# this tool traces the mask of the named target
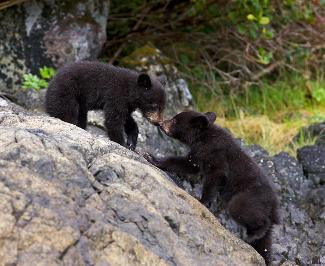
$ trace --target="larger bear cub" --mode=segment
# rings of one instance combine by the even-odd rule
[[[152,124],[157,125],[162,119],[162,115],[165,105],[166,96],[163,87],[166,81],[163,79],[153,79],[149,75],[99,62],[82,61],[70,64],[60,69],[54,79],[50,82],[46,97],[46,109],[47,113],[64,121],[77,125],[85,130],[87,123],[87,114],[88,110],[103,109],[105,114],[105,125],[109,138],[113,141],[125,146],[124,131],[127,136],[127,141],[126,146],[131,149],[135,149],[138,135],[138,127],[131,115],[134,110],[138,108]]]
[[[147,155],[147,159],[159,168],[181,174],[188,173],[192,174],[199,173],[203,176],[203,192],[201,200],[205,205],[209,205],[215,197],[217,193],[220,193],[222,200],[226,203],[227,209],[232,218],[247,229],[247,240],[263,257],[268,265],[271,261],[271,237],[272,225],[279,223],[278,206],[278,200],[271,181],[262,171],[259,167],[241,148],[233,137],[225,129],[213,124],[216,118],[215,114],[210,112],[205,114],[190,111],[181,113],[172,118],[161,123],[161,129],[169,136],[177,139],[190,146],[190,151],[188,155],[184,157],[171,157],[164,159],[160,159]]]

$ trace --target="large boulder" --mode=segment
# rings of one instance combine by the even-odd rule
[[[305,176],[302,167],[297,160],[286,153],[281,153],[273,157],[268,157],[260,158],[259,161],[263,168],[273,179],[278,186],[278,191],[281,198],[282,224],[274,229],[275,238],[274,241],[275,257],[279,260],[289,260],[300,265],[325,264],[325,250],[323,234],[325,227],[325,213],[324,204],[325,186],[319,187],[315,187],[312,181]]]
[[[301,164],[302,164],[305,175],[311,180],[313,181],[316,186],[319,185],[324,185],[325,183],[325,144],[323,145],[311,145],[298,149],[297,154],[298,159]]]
[[[140,156],[110,141],[105,137],[97,137],[75,126],[47,116],[32,114],[0,97],[0,265],[172,265],[264,265],[263,259],[248,245],[223,228],[212,214],[196,200],[173,184],[163,172],[151,166]]]
[[[56,69],[65,63],[85,59],[95,59],[101,50],[101,48],[106,39],[106,25],[108,17],[108,7],[109,1],[101,0],[64,1],[52,0],[31,0],[19,5],[16,5],[0,11],[0,84],[1,92],[12,95],[21,90],[21,86],[23,74],[30,72],[36,74],[39,68],[45,66],[54,66]]]

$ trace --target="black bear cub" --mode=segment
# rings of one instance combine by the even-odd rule
[[[191,111],[181,113],[172,118],[161,123],[161,129],[169,136],[177,139],[190,146],[190,151],[188,155],[184,157],[171,157],[164,159],[159,159],[149,155],[146,156],[148,160],[161,169],[174,172],[181,174],[187,173],[191,174],[200,173],[203,178],[203,192],[201,200],[203,204],[209,206],[215,197],[217,192],[220,193],[221,199],[226,203],[227,209],[232,218],[247,229],[247,237],[246,241],[252,245],[264,258],[268,265],[271,261],[271,244],[272,224],[279,224],[278,205],[278,200],[271,180],[267,178],[260,168],[241,148],[234,138],[225,129],[213,124],[216,118],[215,114],[211,112],[203,114]]]
[[[82,61],[67,65],[60,69],[49,85],[46,97],[46,110],[48,114],[52,116],[73,124],[85,129],[87,124],[87,114],[88,110],[103,109],[105,116],[105,125],[109,138],[113,141],[125,146],[124,131],[127,136],[127,147],[134,150],[136,146],[138,134],[138,127],[131,114],[135,109],[139,108],[147,119],[154,125],[158,125],[162,119],[162,115],[165,105],[166,96],[163,88],[166,81],[163,77],[155,79],[145,74],[99,62]]]

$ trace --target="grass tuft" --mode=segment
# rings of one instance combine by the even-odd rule
[[[302,135],[298,140],[292,141],[300,129],[313,123],[320,122],[325,120],[325,99],[322,99],[322,90],[325,90],[325,82],[323,79],[307,80],[299,76],[288,76],[275,82],[265,81],[259,86],[255,85],[244,92],[235,94],[231,93],[223,93],[220,88],[215,88],[214,92],[208,92],[201,89],[196,90],[194,86],[193,94],[197,104],[198,109],[203,112],[210,111],[216,112],[218,116],[217,122],[222,126],[231,130],[236,137],[242,138],[249,144],[259,144],[267,150],[273,155],[282,151],[287,151],[291,156],[296,156],[296,149],[306,145],[314,144],[315,140]],[[312,96],[315,91],[318,91],[317,99]]]

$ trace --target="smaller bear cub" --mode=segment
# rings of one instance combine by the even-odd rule
[[[193,174],[200,173],[203,178],[203,190],[201,202],[208,206],[214,199],[219,192],[222,200],[226,203],[227,209],[232,218],[247,229],[247,240],[263,257],[268,265],[271,261],[271,238],[272,224],[279,224],[278,205],[278,200],[271,181],[262,171],[259,167],[241,148],[231,134],[224,129],[214,124],[216,117],[215,113],[210,112],[203,114],[191,111],[180,113],[170,120],[167,120],[161,123],[161,129],[169,136],[177,139],[190,146],[190,151],[188,155],[184,157],[171,157],[164,159],[159,159],[147,154],[145,157],[152,163],[163,170],[174,172],[180,174]]]
[[[49,85],[46,97],[46,110],[48,114],[52,116],[73,124],[85,129],[87,124],[87,114],[88,110],[103,109],[105,116],[105,125],[109,138],[113,141],[125,146],[124,131],[127,136],[127,141],[126,146],[133,150],[136,148],[138,133],[138,127],[131,115],[133,111],[138,108],[152,124],[157,125],[162,121],[162,114],[165,106],[166,96],[163,88],[166,82],[165,78],[152,79],[149,75],[99,62],[83,61],[67,65],[60,69]]]

